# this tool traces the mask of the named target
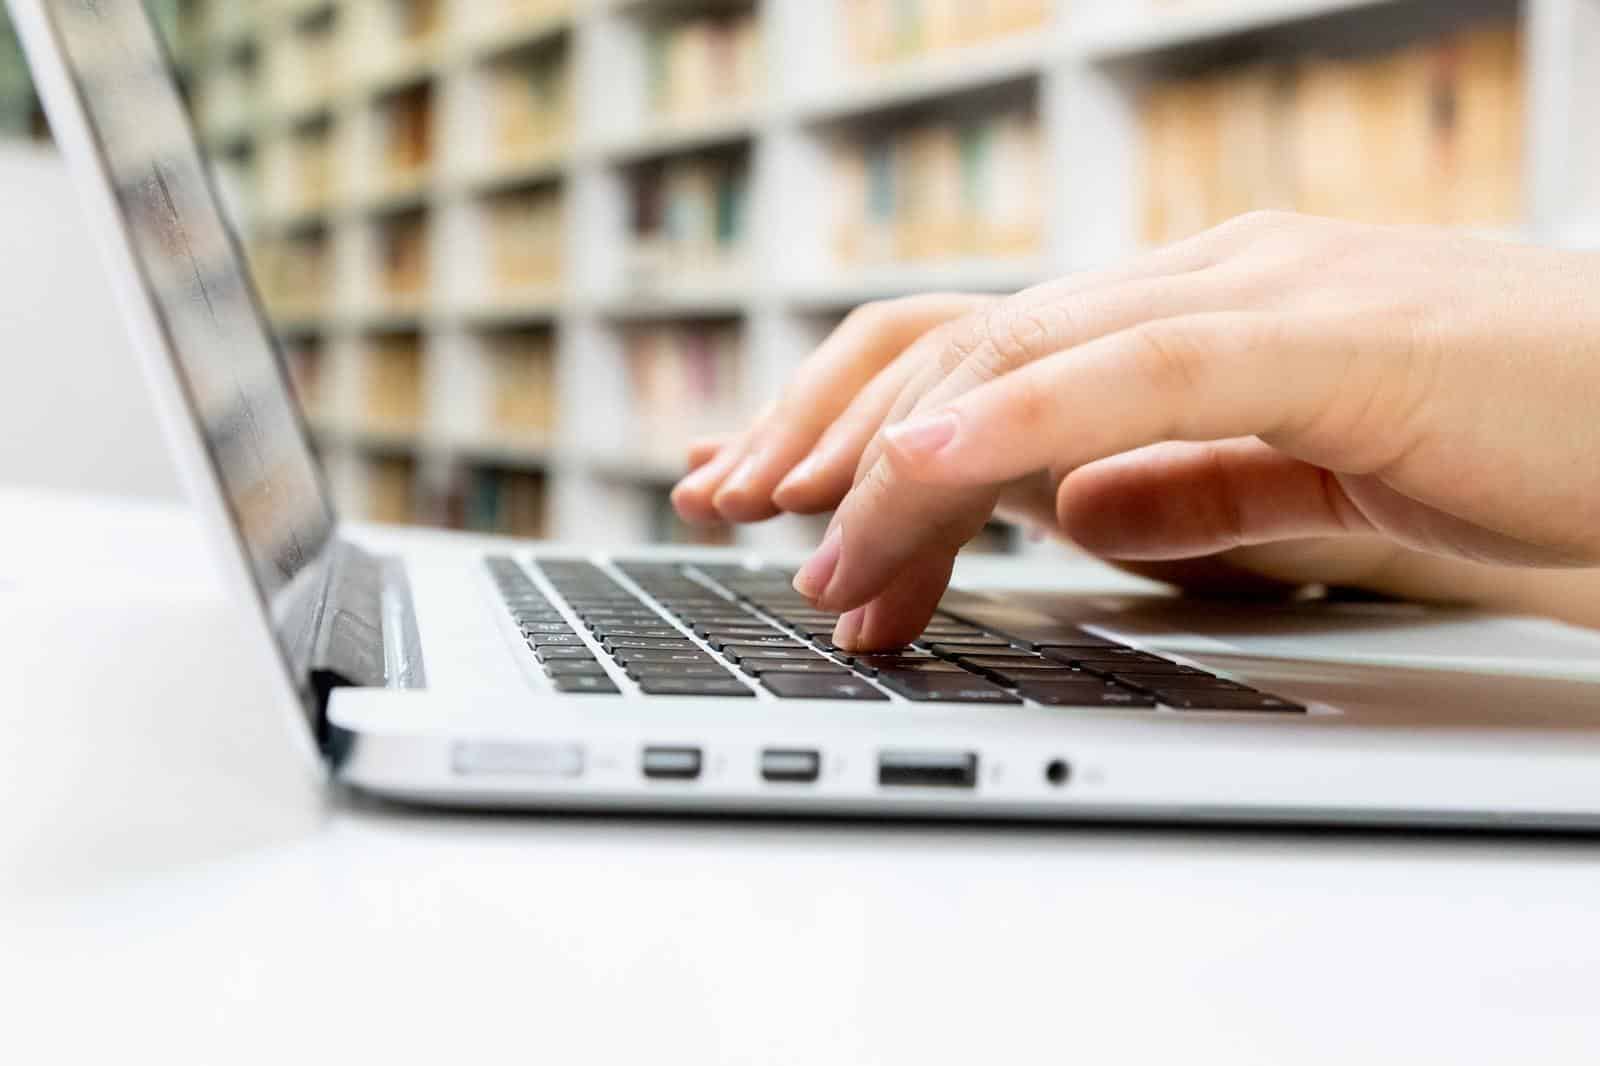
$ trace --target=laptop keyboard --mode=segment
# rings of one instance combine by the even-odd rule
[[[890,693],[912,702],[1126,709],[1300,714],[1306,709],[1300,704],[1115,641],[1067,623],[1028,624],[984,619],[981,607],[941,610],[914,644],[889,654],[847,654],[830,643],[837,616],[819,611],[791,588],[792,573],[783,569],[672,562],[618,562],[615,568],[642,596],[599,566],[580,559],[537,559],[534,564],[582,627],[582,633],[513,558],[493,555],[486,564],[514,621],[554,687],[567,694],[617,695],[621,691],[603,657],[647,695],[754,699],[758,688],[779,699],[886,702]]]

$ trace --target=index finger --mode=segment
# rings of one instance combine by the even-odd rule
[[[1039,361],[883,432],[885,456],[908,480],[950,487],[986,485],[1048,466],[1068,469],[1166,440],[1206,441],[1255,436],[1265,438],[1297,458],[1347,473],[1367,473],[1389,464],[1404,450],[1403,428],[1373,414],[1376,395],[1394,375],[1394,351],[1352,336],[1348,322],[1321,316],[1228,312],[1195,315],[1151,323]],[[1356,431],[1364,422],[1386,426],[1389,432]]]

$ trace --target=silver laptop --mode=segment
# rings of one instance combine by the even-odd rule
[[[11,0],[48,113],[105,252],[123,313],[198,504],[204,511],[291,725],[334,778],[383,797],[440,804],[976,817],[1280,820],[1552,826],[1600,824],[1600,635],[1545,622],[1373,604],[1230,608],[1151,597],[1078,598],[1041,591],[1055,578],[1038,561],[997,563],[987,576],[1011,592],[954,589],[919,643],[893,654],[851,658],[827,643],[833,622],[790,590],[791,569],[726,550],[610,557],[520,543],[486,555],[475,540],[439,537],[397,558],[366,551],[337,519],[241,258],[207,178],[163,52],[138,0]]]

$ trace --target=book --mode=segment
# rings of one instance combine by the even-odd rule
[[[288,183],[290,194],[286,207],[291,211],[312,211],[324,209],[331,205],[335,193],[337,178],[338,145],[335,124],[330,117],[297,126],[289,132],[290,172]]]
[[[1037,117],[1031,110],[1009,109],[989,115],[959,120],[916,122],[902,127],[844,135],[830,147],[829,160],[833,235],[830,242],[840,263],[856,266],[946,261],[972,257],[1018,259],[1038,254],[1044,243],[1044,146]]]
[[[251,247],[250,265],[269,314],[278,319],[315,317],[326,309],[331,269],[331,240],[325,227],[312,227],[306,230],[259,239]]]
[[[672,286],[710,285],[728,281],[741,266],[746,248],[748,197],[748,158],[742,152],[671,158],[644,164],[632,172],[632,215],[627,279],[631,288],[642,292]]]
[[[461,492],[460,514],[455,524],[472,531],[537,539],[545,538],[547,527],[547,493],[545,476],[540,473],[499,469],[494,467],[481,467],[468,471],[466,488]]]
[[[742,401],[743,334],[737,323],[656,323],[631,330],[626,339],[627,402],[640,446],[650,455],[677,464],[693,439],[735,428],[744,413]]]
[[[433,161],[434,136],[433,89],[432,84],[423,84],[396,91],[380,101],[381,150],[379,184],[384,190],[402,190],[414,187],[424,178]]]
[[[488,424],[494,435],[511,440],[548,440],[555,431],[557,404],[554,378],[555,356],[553,335],[548,331],[518,331],[489,338],[487,355],[491,363]]]
[[[1475,24],[1403,47],[1361,55],[1310,55],[1291,62],[1228,68],[1155,84],[1144,94],[1141,119],[1144,140],[1142,230],[1146,242],[1158,243],[1183,237],[1250,210],[1277,207],[1366,222],[1487,227],[1513,226],[1524,217],[1526,82],[1523,38],[1518,25],[1491,22]]]
[[[421,427],[424,401],[423,349],[420,335],[413,333],[375,335],[369,340],[363,360],[363,423],[369,428],[392,432],[413,433]]]
[[[853,67],[875,68],[1039,30],[1050,23],[1053,0],[834,0],[841,32],[841,52]]]
[[[487,220],[485,230],[489,245],[490,267],[489,287],[500,302],[510,302],[521,296],[543,295],[560,286],[566,236],[563,193],[559,185],[551,184],[494,195],[483,202]]]
[[[413,310],[419,306],[428,287],[429,229],[426,211],[409,211],[381,217],[374,221],[376,250],[376,296],[382,310]]]
[[[562,42],[554,46],[518,54],[495,64],[490,71],[490,99],[494,132],[493,150],[498,162],[506,165],[548,158],[564,148],[569,137],[571,118],[571,67],[566,45]]]
[[[645,43],[647,108],[654,120],[665,123],[703,120],[752,101],[760,92],[764,66],[759,21],[754,9],[660,16],[648,24]]]
[[[420,520],[417,486],[417,464],[410,456],[372,455],[364,458],[364,492],[366,505],[363,509],[363,516],[368,521],[387,524],[410,524]]]

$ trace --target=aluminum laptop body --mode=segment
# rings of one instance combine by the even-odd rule
[[[1342,822],[1556,827],[1600,826],[1600,635],[1545,622],[1389,605],[1208,606],[1151,595],[1070,596],[1049,591],[1067,575],[1037,561],[1001,560],[961,571],[989,591],[954,591],[920,644],[892,657],[854,661],[826,645],[829,623],[787,590],[788,570],[726,550],[631,552],[619,558],[445,535],[414,539],[401,551],[376,550],[338,521],[237,247],[210,186],[163,51],[137,0],[10,0],[56,137],[66,155],[163,419],[262,658],[309,759],[349,786],[391,798],[451,805],[989,817]]]

